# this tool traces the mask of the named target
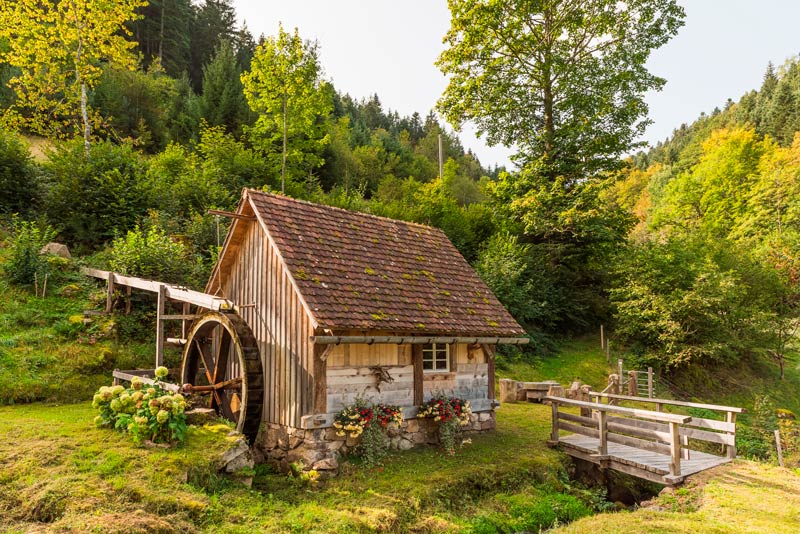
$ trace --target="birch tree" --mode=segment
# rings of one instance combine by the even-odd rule
[[[124,23],[136,19],[135,10],[147,3],[143,0],[62,0],[57,2],[32,0],[0,0],[0,37],[8,41],[8,49],[1,55],[0,60],[19,69],[19,73],[10,79],[9,84],[16,93],[16,103],[5,114],[5,120],[46,136],[69,131],[72,124],[79,124],[87,152],[89,151],[93,119],[89,104],[89,93],[96,86],[104,68],[112,64],[118,68],[135,69],[136,63],[131,50],[136,43],[125,39],[131,34]]]

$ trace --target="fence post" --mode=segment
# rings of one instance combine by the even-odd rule
[[[107,294],[106,309],[106,313],[111,313],[113,309],[113,300],[115,281],[113,272],[109,272],[107,278]]]
[[[631,369],[628,373],[628,395],[634,397],[638,396],[638,373]]]
[[[623,361],[622,359],[618,359],[618,375],[619,375],[621,382],[622,380],[624,375],[623,374]]]
[[[648,398],[654,398],[654,394],[653,373],[653,369],[652,367],[648,367],[647,383],[648,391]]]
[[[780,432],[777,428],[774,432],[777,454],[778,462],[780,467],[784,467],[783,454],[780,436]]]

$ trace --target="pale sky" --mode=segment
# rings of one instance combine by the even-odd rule
[[[243,19],[254,36],[276,34],[279,21],[289,30],[297,27],[303,39],[318,39],[326,78],[332,81],[339,91],[361,99],[377,92],[385,110],[395,110],[405,116],[417,111],[424,117],[434,106],[446,85],[446,79],[433,64],[443,48],[442,38],[449,27],[449,13],[445,0],[281,0],[233,0],[241,23]],[[779,65],[800,51],[800,0],[680,0],[686,11],[686,24],[672,41],[653,53],[649,66],[652,72],[668,80],[663,92],[646,95],[654,124],[649,127],[644,140],[654,143],[665,138],[683,122],[692,122],[702,110],[708,113],[716,106],[723,107],[727,97],[736,100],[746,91],[759,87],[768,61]],[[459,135],[463,144],[475,152],[483,165],[504,164],[510,166],[508,156],[512,152],[504,147],[488,147],[466,127]]]

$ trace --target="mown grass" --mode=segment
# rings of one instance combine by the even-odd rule
[[[35,404],[0,408],[0,435],[7,436],[0,444],[0,525],[6,525],[6,532],[275,532],[503,532],[502,526],[540,519],[523,513],[527,509],[564,509],[559,517],[587,515],[590,493],[567,484],[561,455],[545,446],[549,413],[545,406],[520,404],[504,406],[499,413],[498,431],[476,437],[452,458],[430,448],[393,454],[381,469],[365,470],[352,464],[345,464],[339,477],[311,486],[259,468],[253,490],[219,479],[215,474],[214,459],[227,447],[228,426],[192,429],[185,447],[170,450],[134,448],[126,435],[92,427],[93,410],[86,404],[56,406]],[[542,521],[554,519],[543,512]]]
[[[580,520],[557,530],[558,534],[603,533],[702,533],[736,534],[740,533],[793,534],[800,532],[800,475],[789,470],[759,463],[740,460],[730,466],[725,466],[706,473],[696,481],[672,493],[660,496],[651,503],[655,508],[643,508],[631,513],[603,514]]]

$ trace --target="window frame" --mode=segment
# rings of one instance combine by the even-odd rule
[[[421,354],[421,365],[424,374],[439,373],[450,373],[450,344],[444,343],[428,343],[422,345]],[[426,369],[426,354],[431,356],[427,361],[433,366],[429,369]],[[444,368],[437,367],[437,363],[441,363],[443,360]],[[442,357],[442,350],[445,350]]]

